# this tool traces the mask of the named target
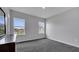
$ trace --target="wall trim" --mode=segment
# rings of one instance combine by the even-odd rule
[[[26,41],[16,42],[16,44],[18,44],[26,42],[38,41],[39,40],[46,39],[48,38],[37,38],[39,39],[35,39]]]
[[[59,43],[71,46],[79,49],[79,47],[71,44],[65,43],[60,41],[47,38],[47,39],[52,40]]]

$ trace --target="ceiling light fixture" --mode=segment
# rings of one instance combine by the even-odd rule
[[[44,9],[47,7],[42,7]]]

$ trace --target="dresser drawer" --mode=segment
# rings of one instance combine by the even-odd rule
[[[1,44],[0,47],[0,52],[15,52],[15,43],[9,43],[5,44]]]

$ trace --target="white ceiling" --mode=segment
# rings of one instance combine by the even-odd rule
[[[21,12],[31,15],[32,15],[44,18],[49,18],[50,17],[58,14],[66,11],[72,8],[70,7],[47,7],[44,9],[41,7],[10,7],[10,9]]]

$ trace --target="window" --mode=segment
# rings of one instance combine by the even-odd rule
[[[0,16],[0,37],[4,35],[5,33],[5,25],[4,20],[4,16]]]
[[[44,34],[44,25],[45,27],[44,23],[45,22],[39,22],[39,34]]]
[[[20,18],[14,18],[14,34],[19,35],[24,35],[25,33],[25,20]]]
[[[5,13],[2,9],[1,7],[0,10],[0,38],[4,36],[6,33],[6,25],[5,20],[6,22],[5,17]]]

